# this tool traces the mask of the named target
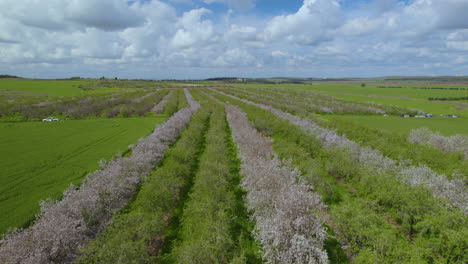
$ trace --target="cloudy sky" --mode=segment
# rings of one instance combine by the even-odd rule
[[[283,76],[308,77],[364,77],[398,75],[468,75],[468,0],[130,0],[0,0],[0,74],[6,73],[28,77],[57,78],[74,76],[91,77],[149,78],[156,79],[172,78],[185,79],[227,76],[260,77]]]

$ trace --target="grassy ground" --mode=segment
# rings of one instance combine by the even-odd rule
[[[349,95],[330,93],[328,94],[334,96],[338,98],[356,101],[365,102],[372,102],[387,105],[393,105],[407,108],[418,109],[423,111],[427,113],[431,113],[436,115],[445,114],[452,114],[461,115],[466,117],[468,112],[466,108],[463,110],[458,107],[459,102],[450,102],[430,101],[423,99],[410,99],[376,98],[369,97],[365,96]]]
[[[378,84],[368,85],[362,87],[358,84],[315,84],[311,85],[295,84],[267,85],[255,84],[237,84],[233,86],[244,88],[272,87],[298,89],[323,94],[334,96],[338,98],[362,102],[373,102],[388,105],[392,105],[423,110],[427,113],[440,114],[454,114],[468,116],[467,101],[429,101],[428,97],[459,97],[468,96],[468,90],[451,90],[413,89],[410,87],[453,87],[445,85],[423,85],[419,84],[411,85],[386,85],[389,86],[396,86],[404,88],[377,88]],[[464,109],[459,105],[464,104]],[[463,86],[454,86],[458,88]]]
[[[402,85],[385,85],[377,84],[367,85],[361,88],[360,84],[315,84],[302,87],[308,90],[319,91],[334,93],[361,95],[368,95],[392,97],[404,97],[414,99],[426,99],[430,97],[460,97],[468,95],[468,90],[451,90],[429,89],[414,89],[414,87],[443,87],[447,88],[456,87],[464,87],[462,86],[432,85],[418,85],[420,84],[410,85],[406,84]],[[378,88],[379,86],[401,87],[403,88]]]
[[[413,108],[422,110],[428,113],[438,114],[456,114],[460,115],[467,114],[467,109],[463,110],[457,107],[457,102],[448,102],[432,101],[426,100],[430,97],[459,97],[468,96],[468,90],[431,90],[413,89],[410,87],[431,87],[428,85],[397,85],[405,88],[377,88],[377,85],[361,87],[357,84],[353,85],[349,84],[321,84],[319,85],[312,85],[299,87],[297,88],[308,90],[335,96],[339,98],[357,101],[372,102],[391,105],[395,105],[408,108]],[[451,87],[449,86],[437,85],[432,87]]]
[[[156,124],[162,123],[166,118],[162,116],[149,118],[106,119],[74,120],[49,123],[35,122],[7,123],[0,123],[0,165],[2,169],[0,176],[0,234],[4,233],[10,226],[20,227],[29,223],[33,218],[38,209],[38,202],[49,197],[60,198],[61,194],[71,183],[78,184],[88,173],[98,169],[98,160],[109,159],[120,152],[126,151],[129,145],[135,143],[140,138],[147,135],[155,128]]]
[[[58,80],[43,80],[13,79],[6,80],[0,80],[0,91],[18,91],[31,92],[41,94],[53,95],[62,96],[77,96],[86,94],[87,92],[77,87],[80,85],[85,85],[89,82],[80,80],[74,81],[68,80],[64,81]],[[92,92],[110,90],[105,88],[93,88]]]
[[[448,136],[458,134],[463,134],[468,135],[468,120],[465,118],[443,118],[439,117],[431,118],[411,118],[393,117],[375,116],[343,115],[322,115],[321,118],[328,120],[342,120],[353,121],[370,128],[381,129],[393,132],[402,133],[407,135],[413,129],[424,127],[426,127],[435,132],[439,132],[443,135]]]
[[[331,83],[327,84],[321,83],[319,84],[306,85],[302,84],[282,84],[276,85],[254,84],[236,84],[235,86],[247,88],[250,87],[254,88],[263,87],[291,88],[319,92],[335,94],[348,94],[364,96],[393,97],[401,97],[413,99],[426,99],[430,97],[457,97],[468,96],[468,90],[452,90],[430,89],[412,89],[418,87],[437,88],[442,87],[447,88],[460,87],[468,88],[465,86],[433,85],[413,84],[415,85],[401,84],[395,84],[391,85],[381,84],[373,84],[363,87],[358,83],[353,84],[339,83]],[[403,87],[401,88],[378,88],[378,86]]]

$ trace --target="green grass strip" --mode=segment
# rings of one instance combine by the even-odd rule
[[[183,211],[181,219],[176,223],[180,224],[175,240],[171,244],[171,251],[162,257],[162,263],[261,263],[261,259],[258,254],[258,249],[250,234],[253,227],[248,220],[243,200],[243,192],[239,185],[240,179],[238,161],[223,107],[218,104],[209,104],[213,111],[211,118],[210,128],[206,136],[206,143],[205,152],[201,155],[199,168],[196,174],[193,187]]]

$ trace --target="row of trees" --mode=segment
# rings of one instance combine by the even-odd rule
[[[460,152],[464,154],[465,159],[468,159],[468,137],[461,135],[456,135],[447,137],[443,136],[438,133],[433,133],[427,128],[412,129],[408,137],[408,141],[412,143],[419,144],[423,144],[430,145],[436,148],[443,150],[447,152]]]
[[[132,99],[130,103],[128,104],[119,105],[111,109],[104,114],[105,116],[110,118],[120,116],[122,117],[143,116],[154,113],[153,108],[160,103],[162,110],[168,101],[161,102],[167,93],[168,94],[168,90],[161,91],[149,93],[143,96]]]
[[[468,96],[464,97],[443,97],[439,98],[435,97],[429,97],[428,100],[433,101],[459,101],[468,100]]]
[[[20,115],[26,119],[41,119],[51,115],[69,118],[74,118],[78,119],[90,116],[97,116],[102,114],[105,110],[114,108],[119,105],[130,105],[134,99],[149,93],[149,91],[140,91],[136,92],[127,92],[108,94],[99,94],[82,97],[63,98],[59,97],[28,98],[19,100],[15,100],[11,102],[6,102],[0,105],[0,116],[5,116]]]
[[[276,158],[271,158],[273,154],[270,141],[259,134],[250,124],[245,114],[238,107],[228,106],[227,111],[228,120],[232,128],[233,136],[239,147],[242,172],[245,176],[242,183],[247,192],[247,201],[248,207],[252,212],[256,225],[255,237],[263,245],[263,257],[269,263],[328,263],[328,257],[323,248],[327,234],[323,225],[321,212],[325,211],[324,206],[319,196],[311,190],[310,186],[306,185],[300,178],[297,170],[293,170],[285,166]]]
[[[167,243],[168,237],[172,234],[167,230],[172,228],[174,221],[180,213],[187,198],[204,144],[205,135],[209,126],[209,113],[207,109],[202,108],[194,114],[187,128],[181,133],[180,138],[165,154],[161,163],[144,179],[138,192],[129,206],[113,217],[111,225],[96,238],[83,252],[77,262],[81,263],[154,263]]]
[[[158,115],[162,113],[167,104],[168,101],[171,97],[173,93],[173,92],[171,89],[161,100],[161,101],[152,108],[151,111]]]
[[[414,89],[431,90],[467,90],[467,88],[457,87],[411,87],[393,86],[377,86],[377,88],[407,88]]]

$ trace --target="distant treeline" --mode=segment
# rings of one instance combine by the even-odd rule
[[[468,90],[468,88],[449,87],[410,87],[392,86],[377,86],[377,88],[404,88],[417,89],[434,90]]]
[[[467,88],[448,87],[411,87],[411,89],[425,89],[442,90],[467,90]]]
[[[439,76],[431,77],[419,76],[415,76],[413,77],[396,77],[384,78],[384,81],[427,81],[448,82],[461,81],[465,82],[468,81],[468,76]]]
[[[464,100],[468,100],[468,96],[464,97],[453,97],[439,98],[429,97],[428,100],[433,101],[431,100],[444,101],[455,101]]]
[[[0,78],[20,78],[20,77],[12,75],[0,75]]]
[[[225,77],[221,77],[217,78],[210,78],[205,80],[208,81],[220,81],[228,83],[242,83],[269,84],[280,84],[278,83],[285,84],[303,84],[307,81],[305,80],[293,79],[282,79],[278,80],[264,79],[257,79],[245,78]]]

